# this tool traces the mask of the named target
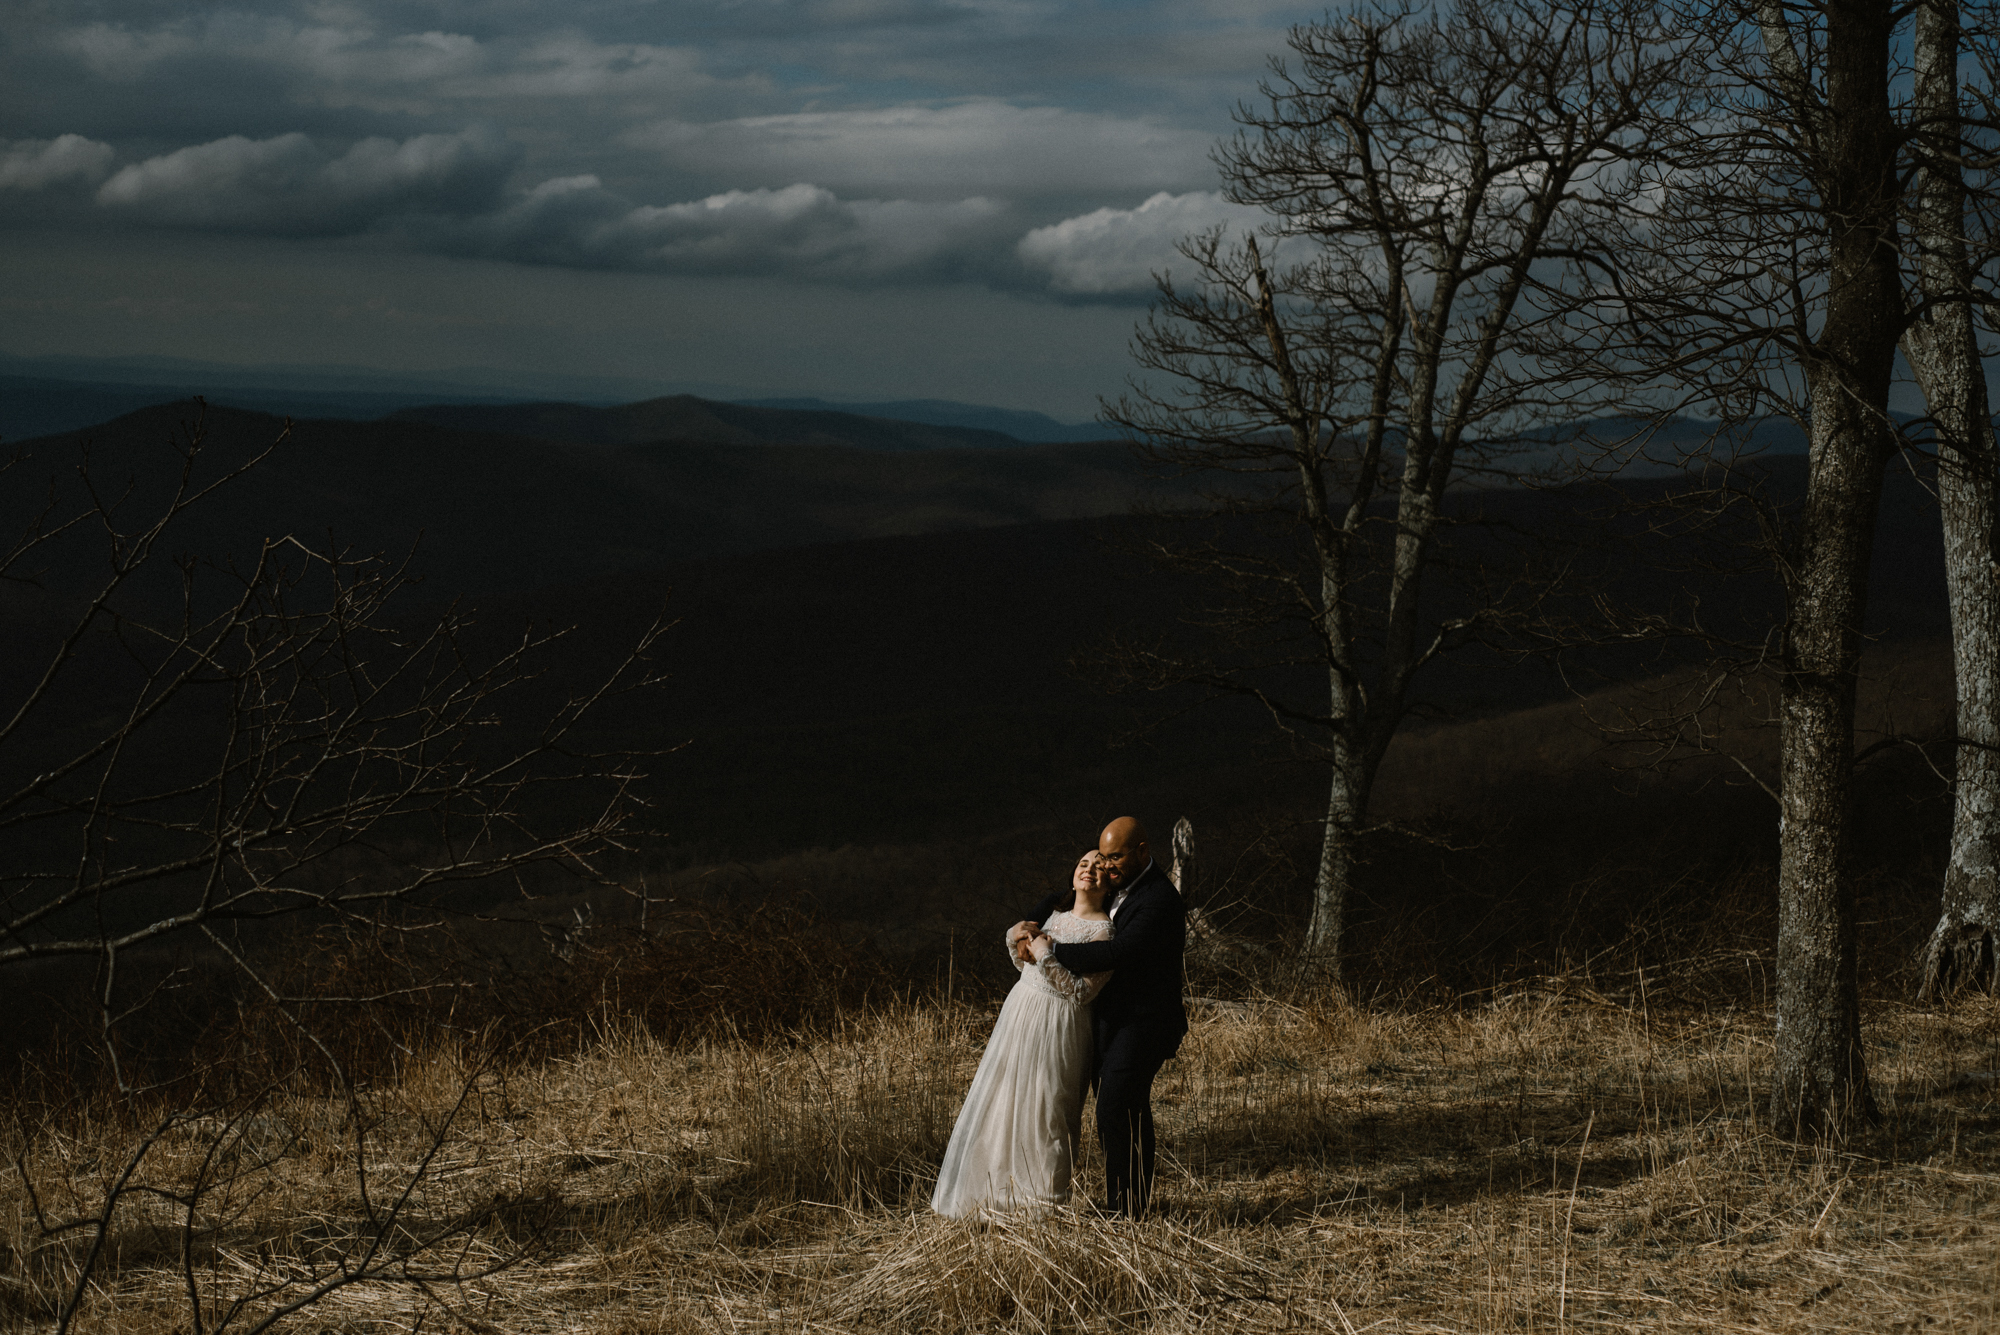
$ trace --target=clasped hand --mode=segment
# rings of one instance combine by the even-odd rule
[[[1053,941],[1047,934],[1041,931],[1038,922],[1022,921],[1008,930],[1007,939],[1010,952],[1021,963],[1039,963],[1053,950]]]

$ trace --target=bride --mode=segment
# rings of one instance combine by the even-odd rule
[[[1113,928],[1103,905],[1111,888],[1098,869],[1094,850],[1081,858],[1072,876],[1073,907],[1051,915],[1013,963],[1022,974],[1004,1003],[945,1152],[931,1206],[938,1213],[960,1219],[986,1208],[1045,1208],[1068,1203],[1092,1044],[1091,1003],[1110,976],[1108,972],[1079,977],[1066,971],[1050,953],[1051,941],[1066,943],[1109,939]]]

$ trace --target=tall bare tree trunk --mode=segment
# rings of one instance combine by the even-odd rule
[[[1369,783],[1355,748],[1347,738],[1335,738],[1330,769],[1329,795],[1322,835],[1322,846],[1314,884],[1314,904],[1304,956],[1310,967],[1323,978],[1339,983],[1342,973],[1342,950],[1348,897],[1353,881],[1359,829],[1367,807]]]
[[[1781,714],[1781,824],[1777,1026],[1771,1105],[1772,1123],[1787,1134],[1839,1133],[1875,1111],[1859,1031],[1855,889],[1847,863],[1855,691],[1872,542],[1885,465],[1895,443],[1886,410],[1903,308],[1897,237],[1896,131],[1888,101],[1889,44],[1894,20],[1887,0],[1831,0],[1825,6],[1825,92],[1813,172],[1827,229],[1828,285],[1824,326],[1805,364],[1810,393],[1809,478],[1792,569]],[[1771,0],[1763,31],[1779,84],[1803,79],[1780,6]]]
[[[1972,274],[1965,234],[1967,200],[1959,162],[1959,18],[1956,0],[1931,0],[1917,10],[1915,28],[1915,114],[1928,129],[1918,140],[1923,165],[1916,184],[1916,237],[1925,310],[1905,335],[1904,349],[1922,387],[1940,444],[1939,492],[1953,637],[1958,735],[1953,832],[1941,914],[1923,956],[1919,996],[1930,1001],[1964,986],[1993,987],[1996,930],[2000,930],[2000,720],[2000,572],[1995,560],[1995,450],[1988,396],[1969,302]]]
[[[1855,891],[1847,863],[1855,688],[1867,567],[1883,464],[1864,407],[1845,401],[1843,384],[1816,389],[1813,453],[1820,458],[1809,485],[1800,593],[1794,598],[1781,705],[1781,827],[1776,1056],[1771,1107],[1774,1124],[1792,1135],[1843,1129],[1855,1115],[1873,1115],[1859,1028]],[[1820,414],[1849,420],[1822,428]]]

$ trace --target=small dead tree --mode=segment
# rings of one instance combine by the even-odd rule
[[[347,1285],[452,1283],[519,1254],[474,1243],[491,1211],[422,1216],[411,1209],[459,1112],[454,1106],[383,1201],[363,1094],[312,1020],[315,1006],[364,1006],[383,998],[298,993],[283,966],[303,927],[418,934],[464,916],[482,885],[516,893],[538,875],[602,882],[598,859],[630,839],[641,754],[580,744],[585,719],[616,697],[654,684],[644,665],[657,624],[609,672],[576,691],[524,697],[561,634],[476,635],[466,613],[403,614],[407,568],[285,535],[262,540],[237,565],[168,560],[169,545],[191,517],[285,443],[218,462],[196,420],[167,456],[173,476],[109,490],[89,459],[43,488],[20,456],[4,474],[0,502],[40,495],[19,538],[0,555],[12,624],[0,729],[0,969],[94,969],[95,1035],[123,1107],[163,1110],[136,1133],[127,1166],[74,1218],[41,1217],[47,1239],[91,1235],[56,1315],[65,1329],[79,1311],[113,1221],[141,1198],[180,1209],[187,1238],[214,1232],[232,1194],[263,1189],[213,1155],[178,1187],[150,1173],[161,1146],[199,1122],[256,1116],[257,1099],[232,1088],[259,1076],[257,1053],[231,1052],[199,1069],[134,1068],[119,1035],[158,999],[163,955],[233,971],[241,993],[279,1019],[293,1041],[267,1063],[345,1102],[366,1222],[352,1237],[252,1272],[244,1285],[187,1277],[192,1329],[262,1329]]]
[[[558,1199],[479,1196],[448,1179],[464,1174],[463,1147],[455,1141],[492,1070],[475,1062],[447,1105],[423,1119],[386,1114],[371,1096],[348,1085],[338,1127],[298,1127],[265,1111],[285,1092],[281,1081],[220,1102],[175,1109],[140,1124],[104,1175],[77,1174],[72,1155],[21,1150],[11,1167],[26,1200],[28,1248],[20,1258],[18,1305],[52,1320],[57,1335],[82,1327],[94,1313],[126,1247],[169,1254],[184,1304],[186,1327],[195,1335],[255,1335],[348,1290],[413,1293],[449,1313],[452,1296],[470,1304],[466,1288],[534,1257],[546,1239]],[[27,1143],[38,1148],[62,1143],[73,1130],[56,1110],[45,1111]],[[298,1168],[309,1143],[311,1152],[343,1164],[339,1184]]]
[[[108,571],[69,616],[28,622],[44,653],[19,697],[0,708],[0,839],[10,851],[0,870],[0,968],[54,959],[96,962],[102,1036],[115,1067],[117,1025],[145,997],[128,995],[122,965],[145,948],[192,942],[241,971],[255,990],[282,1001],[242,945],[239,933],[306,916],[323,923],[435,921],[455,890],[548,867],[592,878],[592,857],[620,840],[631,812],[634,755],[595,753],[573,745],[579,720],[614,694],[649,684],[640,668],[654,629],[612,673],[528,728],[502,726],[510,699],[532,680],[559,634],[524,633],[481,660],[459,612],[409,627],[391,609],[410,581],[404,568],[284,536],[265,540],[242,566],[180,569],[173,589],[137,587],[157,567],[177,521],[257,465],[268,450],[217,469],[205,455],[199,422],[179,447],[178,478],[157,511],[132,519],[84,465],[76,492],[58,492],[0,562],[0,576],[24,581],[40,557],[76,561],[74,542],[94,532]],[[573,815],[551,834],[530,827],[529,806],[554,789]],[[50,509],[80,495],[83,502],[64,515]]]
[[[1146,687],[1188,685],[1253,699],[1324,762],[1328,783],[1304,963],[1337,982],[1346,916],[1375,776],[1427,663],[1497,625],[1530,590],[1503,579],[1478,592],[1471,612],[1441,617],[1424,584],[1438,563],[1456,489],[1546,466],[1551,441],[1528,433],[1576,412],[1569,386],[1523,373],[1521,296],[1535,268],[1568,250],[1584,210],[1603,207],[1601,178],[1645,150],[1646,114],[1673,95],[1673,47],[1659,14],[1642,0],[1555,5],[1512,0],[1499,4],[1369,5],[1291,31],[1292,64],[1275,61],[1259,107],[1238,112],[1245,129],[1217,154],[1228,197],[1272,214],[1266,238],[1212,231],[1182,243],[1192,281],[1166,276],[1134,350],[1145,379],[1104,412],[1151,462],[1220,478],[1211,515],[1261,520],[1266,545],[1170,535],[1155,548],[1164,563],[1203,577],[1217,594],[1190,619],[1214,641],[1206,651],[1128,648],[1123,664]],[[1283,678],[1304,668],[1323,684],[1300,696]]]

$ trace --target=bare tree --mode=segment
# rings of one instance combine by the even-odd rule
[[[1912,143],[1916,169],[1909,217],[1916,290],[1902,348],[1924,393],[1938,454],[1937,480],[1951,611],[1958,737],[1954,781],[1954,822],[1940,918],[1924,951],[1919,994],[1932,999],[1962,986],[1994,987],[1996,934],[2000,932],[2000,579],[2000,499],[1991,410],[1975,318],[1979,295],[1974,251],[1987,250],[1967,177],[1990,172],[1992,147],[1980,141],[1991,120],[1967,116],[1961,89],[1964,25],[1957,0],[1925,0],[1915,7]],[[1991,89],[1991,34],[1981,45],[1986,88]]]
[[[1885,467],[1900,445],[1887,405],[1905,319],[1899,238],[1905,129],[1891,105],[1895,37],[1906,15],[1882,0],[1755,0],[1717,5],[1696,15],[1707,65],[1705,108],[1662,119],[1662,152],[1624,184],[1630,208],[1610,212],[1577,254],[1588,258],[1541,294],[1567,305],[1568,356],[1598,375],[1657,390],[1666,413],[1691,407],[1721,418],[1732,432],[1776,413],[1796,420],[1810,441],[1804,497],[1794,509],[1764,505],[1757,517],[1785,590],[1785,617],[1772,640],[1736,645],[1745,661],[1774,665],[1779,684],[1780,927],[1772,1119],[1792,1133],[1837,1132],[1874,1112],[1859,1028],[1855,890],[1848,866],[1855,699],[1875,519]],[[1702,488],[1705,500],[1739,495],[1725,470],[1722,485]]]
[[[1567,387],[1525,372],[1518,355],[1522,295],[1536,266],[1567,251],[1583,211],[1603,207],[1602,177],[1644,151],[1648,113],[1673,96],[1671,48],[1657,13],[1641,0],[1556,5],[1512,0],[1497,5],[1365,6],[1291,32],[1292,65],[1275,61],[1259,107],[1239,110],[1245,130],[1217,153],[1228,197],[1272,214],[1268,245],[1215,230],[1183,243],[1193,281],[1166,277],[1134,349],[1146,379],[1104,412],[1149,458],[1175,468],[1221,475],[1219,513],[1258,516],[1297,536],[1297,549],[1169,538],[1159,548],[1167,562],[1207,576],[1222,593],[1193,618],[1223,642],[1219,652],[1181,653],[1150,646],[1128,655],[1133,670],[1154,687],[1185,683],[1252,698],[1324,760],[1329,781],[1304,959],[1337,981],[1346,913],[1375,776],[1427,663],[1498,622],[1516,588],[1484,589],[1470,612],[1441,618],[1423,586],[1438,561],[1454,488],[1547,464],[1549,440],[1528,433],[1572,412]],[[1324,676],[1318,697],[1288,690],[1281,674],[1305,667]]]

